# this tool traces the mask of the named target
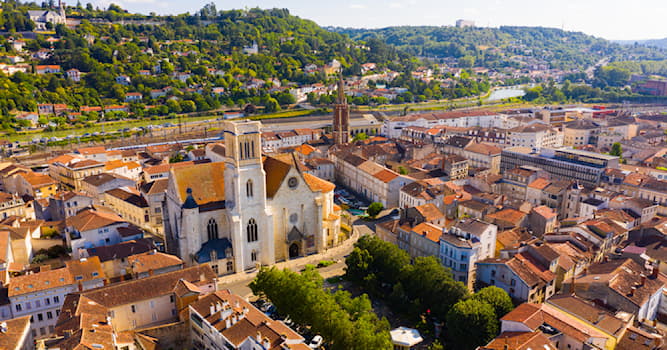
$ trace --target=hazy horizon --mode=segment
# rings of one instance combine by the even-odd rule
[[[457,19],[473,20],[477,27],[522,26],[535,26],[561,28],[570,31],[577,31],[611,40],[640,40],[661,39],[667,37],[667,23],[663,21],[667,14],[667,2],[655,0],[643,0],[641,7],[616,0],[564,0],[558,3],[536,4],[527,0],[470,0],[465,3],[448,3],[436,0],[407,0],[403,1],[357,0],[344,0],[324,3],[300,0],[242,0],[235,2],[232,7],[228,2],[213,1],[218,10],[259,7],[264,8],[287,8],[293,14],[305,19],[309,19],[324,27],[331,26],[354,28],[380,28],[394,26],[417,26],[424,25],[435,26],[454,25]],[[106,8],[110,3],[115,3],[131,12],[146,14],[153,12],[163,15],[186,13],[195,13],[211,0],[195,0],[186,2],[174,0],[92,0],[93,5]]]

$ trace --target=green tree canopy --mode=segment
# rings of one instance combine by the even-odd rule
[[[496,336],[499,330],[498,323],[493,307],[487,303],[472,299],[468,299],[457,302],[450,310],[447,315],[447,332],[448,343],[453,345],[453,348],[463,350],[472,350],[479,346],[486,344]]]
[[[498,319],[502,317],[511,311],[514,307],[511,299],[509,295],[502,289],[495,286],[490,286],[482,289],[472,295],[472,299],[489,304],[493,307],[497,318]]]
[[[375,217],[381,212],[384,208],[383,204],[378,202],[374,202],[370,204],[367,210],[368,215],[374,218]]]

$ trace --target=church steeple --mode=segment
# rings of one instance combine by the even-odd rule
[[[337,90],[337,104],[347,104],[347,99],[344,92],[344,86],[342,74],[341,75],[340,73],[339,78],[337,85],[338,89]]]
[[[350,138],[349,123],[349,108],[344,90],[344,81],[343,81],[342,72],[339,76],[338,84],[338,94],[336,103],[334,107],[333,134],[335,144],[343,144],[348,143]]]

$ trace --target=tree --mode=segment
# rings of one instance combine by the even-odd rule
[[[264,101],[265,112],[269,113],[274,112],[280,110],[280,105],[276,99],[272,97],[268,97],[270,98],[267,98],[265,102]]]
[[[308,267],[303,273],[299,274],[286,269],[280,270],[273,268],[262,268],[249,286],[256,295],[267,297],[274,304],[279,313],[290,316],[297,325],[309,325],[313,331],[322,335],[331,345],[331,349],[391,349],[391,341],[389,333],[389,322],[385,319],[379,319],[372,309],[370,301],[365,294],[353,299],[349,292],[338,291],[333,294],[323,288],[323,282],[322,278],[313,267]]]
[[[472,350],[479,346],[486,344],[496,336],[498,332],[498,322],[493,307],[487,303],[472,299],[468,299],[457,302],[450,310],[447,314],[446,323],[448,332],[447,337],[450,344],[454,345],[453,348],[465,350]]]
[[[514,307],[511,299],[509,295],[502,289],[495,286],[490,286],[484,288],[473,294],[472,299],[489,304],[494,308],[497,320],[502,317],[511,311]]]
[[[613,156],[623,157],[622,156],[623,152],[622,149],[622,145],[618,142],[614,143],[613,143],[609,154]]]
[[[353,138],[353,141],[360,141],[368,139],[368,135],[365,133],[362,132],[355,134]]]
[[[370,204],[367,210],[367,213],[370,217],[375,218],[384,208],[383,204],[378,202],[374,202]]]

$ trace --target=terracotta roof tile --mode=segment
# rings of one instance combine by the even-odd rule
[[[121,217],[111,212],[103,210],[87,209],[80,212],[76,215],[67,219],[67,225],[72,227],[81,232],[100,228],[119,223],[126,222]]]
[[[187,197],[187,188],[192,189],[193,197],[198,204],[202,205],[207,203],[224,201],[225,197],[224,174],[225,164],[220,161],[215,163],[210,163],[198,164],[186,167],[172,168],[170,177],[170,181],[174,182],[176,189],[181,201],[185,201]]]
[[[399,174],[387,169],[385,169],[373,175],[376,178],[385,183],[388,183],[398,177],[399,177]]]
[[[153,271],[168,267],[183,265],[183,261],[176,256],[158,252],[148,251],[150,252],[129,256],[127,259],[129,266],[131,266],[133,272],[138,273]]]
[[[31,345],[27,345],[23,342],[31,338],[29,334],[30,331],[31,315],[20,317],[3,321],[7,326],[7,331],[0,333],[0,349],[21,349]]]
[[[308,173],[302,173],[304,180],[313,192],[330,192],[335,189],[335,185],[332,183],[317,177]]]

